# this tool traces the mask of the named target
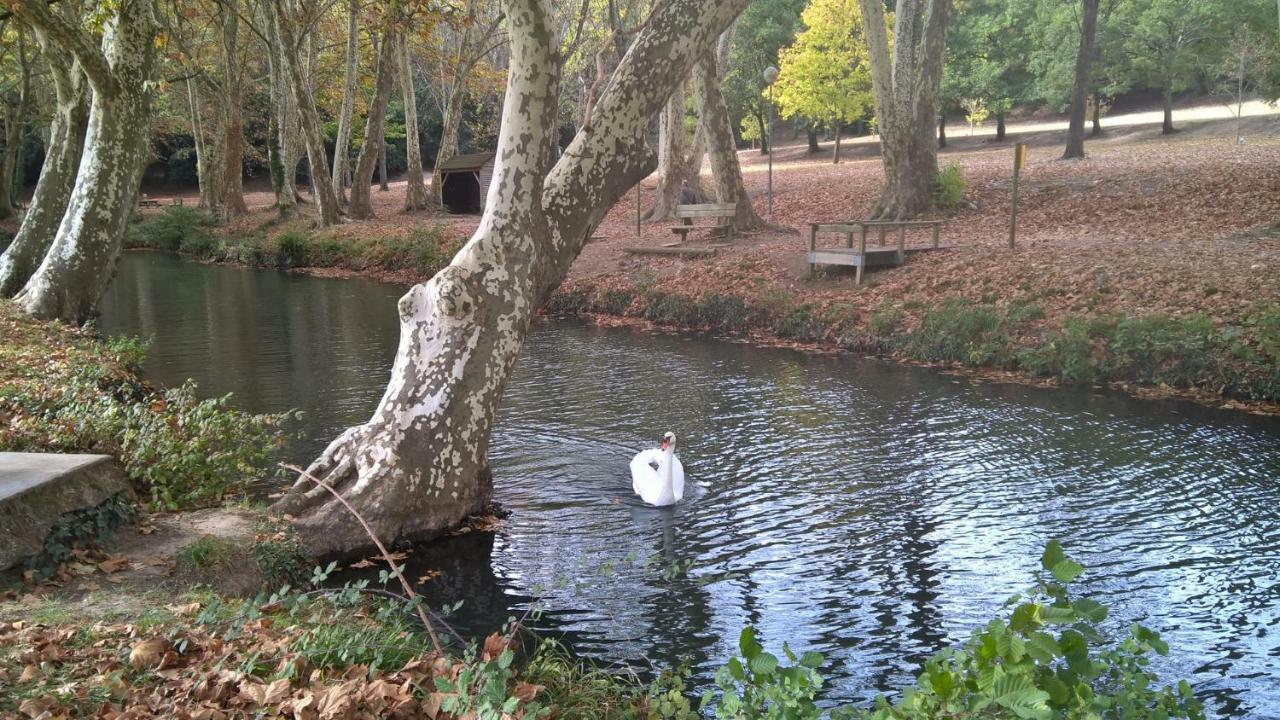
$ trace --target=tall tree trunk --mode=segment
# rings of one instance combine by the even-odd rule
[[[939,113],[938,128],[938,145],[939,149],[944,149],[947,147],[946,124],[946,113],[944,109],[943,111]]]
[[[223,190],[222,194],[224,219],[239,217],[248,213],[243,191],[243,162],[245,143],[243,128],[243,86],[244,74],[238,46],[239,26],[239,1],[235,0],[229,6],[224,6],[220,39],[223,69],[222,96],[219,106],[223,115],[222,128],[225,135],[222,174]]]
[[[1176,129],[1173,123],[1173,91],[1172,78],[1165,80],[1162,95],[1162,107],[1163,111],[1162,134],[1167,135],[1175,133]]]
[[[429,208],[430,200],[424,180],[417,115],[417,102],[413,76],[413,71],[407,35],[401,37],[401,54],[400,71],[405,117],[407,176],[405,210],[410,212]]]
[[[218,196],[210,190],[212,182],[210,163],[210,153],[204,133],[201,102],[196,79],[190,76],[186,81],[187,93],[191,116],[192,133],[196,156],[197,181],[199,198],[198,207],[205,210],[213,210],[212,205],[213,199]]]
[[[258,6],[265,37],[264,49],[267,61],[270,104],[268,130],[268,157],[269,169],[278,217],[283,220],[291,219],[298,214],[298,197],[296,181],[298,159],[296,106],[286,75],[281,45],[274,20],[274,12],[266,2],[260,2]]]
[[[362,146],[356,163],[352,187],[349,214],[352,218],[363,219],[372,218],[371,189],[375,165],[384,149],[385,141],[384,131],[387,105],[396,76],[397,35],[389,25],[382,33],[375,76],[375,90],[367,113]]]
[[[358,24],[359,0],[349,0],[346,54],[344,77],[344,91],[335,146],[332,182],[336,189],[339,200],[345,205],[347,201],[345,186],[349,174],[351,126],[353,120],[358,70]]]
[[[883,194],[872,210],[871,218],[906,219],[929,210],[933,204],[933,183],[937,173],[937,144],[934,126],[938,116],[943,57],[951,9],[951,0],[922,0],[918,3],[898,3],[894,28],[892,56],[884,20],[884,4],[879,0],[860,0],[869,54],[885,179]]]
[[[833,156],[833,164],[839,164],[840,160],[841,138],[842,124],[838,121],[834,122],[835,134],[834,142],[835,144]]]
[[[614,202],[655,166],[652,151],[644,145],[650,118],[660,110],[678,79],[687,74],[696,55],[710,44],[748,0],[676,0],[660,5],[637,37],[585,125],[548,175],[557,129],[559,66],[555,36],[539,0],[505,0],[504,7],[510,35],[510,72],[500,131],[491,198],[478,229],[451,264],[426,283],[414,287],[400,300],[401,340],[387,391],[369,423],[344,431],[308,470],[335,488],[364,515],[378,536],[390,542],[435,536],[486,504],[493,488],[486,453],[494,415],[535,312],[564,277],[588,237]],[[290,514],[308,550],[322,556],[349,555],[370,543],[361,528],[352,523],[344,507],[302,478],[275,508]]]
[[[696,63],[693,70],[694,90],[702,124],[705,129],[707,151],[713,173],[717,200],[722,203],[736,203],[736,212],[733,223],[735,231],[753,232],[772,227],[756,213],[744,185],[731,126],[731,121],[721,89],[721,77],[717,67],[716,54],[707,50]]]
[[[1074,83],[1071,100],[1068,136],[1063,159],[1085,158],[1084,135],[1087,96],[1089,91],[1091,63],[1093,58],[1099,5],[1099,0],[1083,0],[1082,9],[1081,41],[1077,56]]]
[[[806,127],[807,145],[807,152],[810,154],[815,154],[821,151],[821,148],[819,144],[818,131],[815,127],[811,126]]]
[[[772,139],[770,136],[771,127],[766,114],[757,112],[755,115],[760,136],[761,137],[759,150],[761,155],[768,155],[772,150]],[[767,112],[771,113],[771,109]]]
[[[378,164],[377,168],[379,183],[379,192],[385,192],[389,191],[387,160],[387,148],[384,136],[384,141],[380,145],[378,153]]]
[[[94,91],[82,158],[76,181],[56,235],[45,258],[15,300],[24,311],[39,318],[83,322],[90,318],[112,277],[130,217],[136,205],[139,183],[147,157],[158,26],[152,1],[121,2],[104,22],[100,50],[78,24],[56,15],[46,3],[23,3],[15,12],[48,33],[49,39],[79,60]]]
[[[995,141],[1004,141],[1007,133],[1005,112],[1001,111],[996,114],[997,125]]]
[[[89,113],[89,94],[86,81],[78,63],[50,41],[43,29],[36,28],[34,32],[46,58],[56,94],[56,107],[50,125],[45,157],[31,203],[13,240],[0,257],[0,297],[11,297],[22,289],[45,256],[54,239],[73,189],[84,143]]]
[[[329,170],[323,131],[310,85],[303,71],[299,45],[291,12],[279,2],[272,4],[275,29],[280,42],[282,60],[297,109],[305,144],[310,172],[310,181],[318,209],[317,223],[321,227],[333,226],[340,221],[340,211]]]
[[[458,134],[461,123],[463,98],[465,94],[465,87],[460,76],[455,82],[448,96],[442,121],[441,137],[433,167],[432,192],[436,205],[442,205],[442,181],[439,170],[444,163],[458,154]]]
[[[15,106],[11,108],[12,114],[6,116],[5,133],[5,144],[3,154],[0,158],[0,219],[6,219],[14,215],[15,211],[13,200],[20,185],[17,178],[17,161],[22,142],[22,133],[26,123],[26,116],[32,102],[31,71],[29,59],[27,55],[25,34],[19,25],[18,34],[20,83],[18,88],[19,96]]]
[[[654,204],[644,219],[650,221],[658,221],[671,218],[680,200],[682,183],[695,179],[696,171],[689,167],[686,148],[685,105],[684,81],[676,85],[659,116],[657,184],[655,188]]]
[[[1095,92],[1093,97],[1092,118],[1092,128],[1091,135],[1094,137],[1099,137],[1103,135],[1103,128],[1101,122],[1101,109],[1102,99],[1100,93]]]

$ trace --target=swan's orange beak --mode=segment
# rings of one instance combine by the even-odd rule
[[[663,439],[660,444],[660,449],[664,451],[667,449],[668,445],[668,441],[665,439]]]

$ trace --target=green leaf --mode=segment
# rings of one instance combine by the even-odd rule
[[[740,661],[736,658],[731,658],[728,663],[727,666],[730,673],[733,678],[739,681],[744,681],[746,676],[745,671]]]
[[[821,666],[824,661],[824,656],[820,653],[813,651],[808,651],[803,654],[798,663],[803,667],[812,669],[816,669]]]
[[[1108,616],[1108,609],[1098,602],[1088,598],[1082,598],[1073,602],[1072,606],[1080,616],[1094,623],[1100,623]]]
[[[772,674],[778,667],[778,660],[773,654],[761,652],[749,660],[750,668],[754,674],[761,675],[765,675]]]
[[[763,648],[755,639],[755,629],[749,626],[742,630],[739,641],[739,649],[745,659],[750,660],[760,653]]]
[[[1043,570],[1050,570],[1060,562],[1066,559],[1061,543],[1057,539],[1053,539],[1047,544],[1041,559]]]
[[[1011,711],[1019,717],[1036,720],[1052,718],[1052,712],[1047,705],[1050,695],[1034,686],[1029,678],[1019,675],[1006,675],[995,682],[992,692],[997,703]]]
[[[1054,564],[1050,570],[1053,576],[1062,583],[1069,583],[1076,579],[1084,570],[1083,566],[1069,559],[1064,559]]]
[[[950,699],[955,689],[955,678],[954,674],[948,671],[940,669],[929,671],[929,682],[935,694],[944,699]]]
[[[1050,662],[1061,653],[1058,643],[1051,635],[1043,632],[1034,632],[1027,637],[1026,649],[1028,654],[1039,663],[1046,664]]]

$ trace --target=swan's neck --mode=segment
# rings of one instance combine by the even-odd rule
[[[674,448],[668,448],[663,453],[659,469],[660,480],[665,488],[670,489],[673,484],[673,464]]]

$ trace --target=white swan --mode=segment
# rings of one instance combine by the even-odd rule
[[[684,471],[679,459],[674,453],[676,442],[674,433],[666,432],[659,447],[643,451],[635,455],[630,465],[634,490],[644,502],[656,506],[670,506],[681,500],[684,494]]]

